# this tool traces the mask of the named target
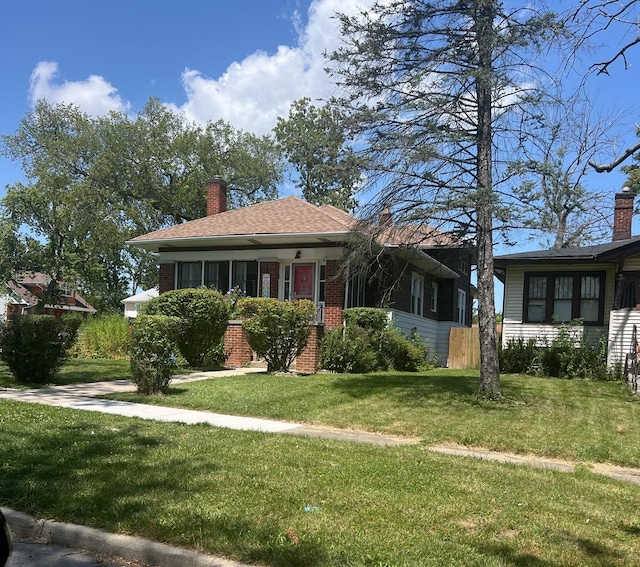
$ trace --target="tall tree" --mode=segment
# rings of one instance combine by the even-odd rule
[[[353,211],[357,205],[354,195],[360,181],[361,167],[360,161],[353,150],[346,142],[346,131],[342,114],[337,106],[328,103],[320,107],[314,106],[308,97],[293,102],[287,119],[279,118],[274,129],[275,137],[298,175],[297,185],[306,200],[317,205],[331,204],[346,211]]]
[[[479,394],[489,397],[501,397],[495,320],[493,258],[494,217],[508,210],[496,188],[501,180],[493,177],[504,168],[507,153],[518,144],[522,132],[517,127],[532,98],[541,88],[544,75],[536,64],[544,48],[560,30],[553,14],[527,6],[507,10],[496,0],[391,0],[376,3],[356,16],[340,15],[343,46],[331,55],[333,72],[346,92],[341,102],[350,112],[355,136],[363,142],[369,163],[367,177],[373,196],[367,208],[371,220],[386,209],[424,236],[429,225],[445,229],[451,234],[474,240],[476,250],[481,363]]]
[[[29,269],[34,266],[56,278],[77,282],[82,290],[101,305],[120,310],[120,300],[140,284],[149,285],[158,277],[155,262],[146,252],[127,249],[125,241],[141,233],[204,216],[206,209],[206,181],[220,174],[229,181],[230,193],[228,205],[237,206],[274,197],[282,174],[282,157],[273,140],[238,131],[222,121],[201,126],[187,123],[177,114],[151,99],[142,113],[134,119],[118,112],[99,118],[90,117],[72,105],[53,105],[41,100],[25,117],[14,135],[2,137],[0,152],[21,163],[27,182],[10,186],[1,204],[4,214],[13,221],[12,237],[3,241],[17,251],[20,242],[23,252],[14,256],[13,269]]]

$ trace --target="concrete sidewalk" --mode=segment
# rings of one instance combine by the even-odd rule
[[[304,425],[296,423],[222,414],[216,413],[103,399],[99,397],[109,394],[131,392],[137,389],[130,379],[113,381],[57,386],[47,388],[23,390],[0,389],[0,398],[12,399],[18,401],[63,407],[73,409],[98,412],[157,421],[193,424],[203,423],[222,428],[271,433],[287,433],[306,436],[391,446],[417,443],[420,440],[378,434]],[[172,386],[190,382],[226,376],[234,376],[266,371],[260,368],[237,368],[180,375],[174,376],[171,382]]]

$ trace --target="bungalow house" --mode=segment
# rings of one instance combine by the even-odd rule
[[[4,285],[4,289],[0,294],[0,320],[4,320],[13,315],[32,314],[39,303],[41,297],[51,282],[51,278],[45,274],[38,272],[22,275]],[[70,313],[77,313],[85,317],[96,313],[96,309],[88,303],[74,287],[66,282],[58,282],[60,295],[55,302],[44,306],[44,313],[59,316]]]
[[[609,364],[624,363],[631,346],[633,326],[640,325],[640,237],[631,237],[634,196],[626,188],[615,196],[613,237],[611,242],[598,245],[561,249],[553,249],[504,255],[494,258],[495,274],[504,285],[502,343],[505,347],[511,339],[534,339],[540,346],[555,337],[559,328],[558,323],[580,320],[579,330],[585,338],[596,340],[607,336]]]
[[[374,277],[364,277],[350,269],[345,260],[346,245],[357,222],[353,216],[330,205],[316,206],[293,196],[232,210],[226,210],[227,187],[224,181],[216,178],[207,185],[207,217],[135,237],[128,243],[158,254],[159,265],[159,291],[202,286],[217,289],[224,293],[233,288],[239,288],[249,296],[278,298],[282,300],[307,299],[314,301],[318,308],[318,321],[329,329],[341,324],[343,308],[385,305],[394,324],[407,333],[414,331],[424,338],[442,363],[447,362],[449,329],[453,326],[470,326],[472,293],[469,274],[472,262],[472,252],[463,246],[453,244],[443,233],[423,236],[418,244],[409,246],[405,239],[406,229],[395,228],[388,222],[376,240],[379,259]],[[396,284],[389,293],[390,281]]]

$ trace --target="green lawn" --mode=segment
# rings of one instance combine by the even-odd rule
[[[422,445],[385,447],[291,436],[162,423],[0,400],[0,503],[39,518],[52,518],[145,538],[277,567],[515,566],[552,567],[581,565],[610,566],[640,565],[640,487],[592,474],[585,465],[572,474],[436,454],[426,450],[426,444],[449,441],[512,451],[640,465],[639,446],[640,401],[629,394],[624,384],[503,376],[506,403],[481,402],[475,397],[478,373],[438,370],[416,375],[403,374],[286,376],[248,375],[177,385],[167,396],[147,398],[148,402],[423,437]],[[118,363],[74,360],[65,367],[60,379],[75,382],[123,377],[129,366]]]
[[[13,376],[6,365],[0,362],[0,387],[21,388],[39,388],[52,385],[60,385],[114,380],[126,378],[131,378],[130,364],[128,360],[83,359],[69,358],[52,384],[26,384],[16,382]]]
[[[171,387],[167,396],[144,398],[134,394],[118,396],[118,399],[244,415],[420,437],[428,444],[451,442],[497,450],[541,455],[581,461],[607,461],[623,465],[640,467],[640,400],[630,394],[625,385],[619,382],[598,382],[509,375],[502,376],[502,386],[506,401],[502,403],[480,401],[475,395],[478,383],[478,372],[437,369],[423,374],[388,373],[365,375],[320,374],[311,376],[277,376],[260,374],[221,378]]]
[[[135,534],[168,543],[282,567],[372,566],[624,566],[640,564],[639,488],[592,474],[585,469],[569,474],[433,454],[418,445],[392,448],[252,432],[239,432],[208,427],[146,422],[134,419],[0,400],[0,503],[38,517],[53,518],[122,533]]]

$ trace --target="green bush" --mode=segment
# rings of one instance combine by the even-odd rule
[[[316,314],[316,305],[310,300],[301,300],[292,302],[279,300],[274,298],[247,298],[239,301],[237,307],[238,313],[243,320],[243,326],[249,344],[256,354],[266,360],[268,372],[280,371],[286,372],[295,358],[301,354],[307,344],[310,333],[310,325]]]
[[[130,327],[128,319],[118,314],[112,314],[86,320],[80,327],[77,340],[70,352],[70,356],[79,358],[114,359],[126,359],[129,355],[129,339]]]
[[[390,328],[383,331],[380,340],[380,347],[379,368],[382,370],[394,370],[401,371],[416,372],[427,367],[427,356],[426,349],[415,341],[405,336],[402,332],[395,328]]]
[[[0,358],[9,368],[16,379],[21,382],[45,384],[51,381],[67,359],[69,350],[76,339],[79,326],[81,322],[80,318],[71,316],[61,317],[55,317],[51,315],[23,315],[17,316],[3,324],[0,330]]]
[[[343,328],[339,327],[325,333],[321,342],[321,367],[332,372],[345,373],[365,373],[375,371],[378,365],[378,355],[371,343],[369,333],[363,328],[354,325]]]
[[[510,339],[506,347],[499,349],[500,368],[502,372],[518,374],[524,374],[532,372],[534,365],[538,362],[539,356],[539,349],[535,347],[535,339],[529,339],[526,341],[522,337]]]
[[[379,334],[389,327],[389,319],[386,311],[378,308],[371,308],[361,307],[359,308],[348,308],[343,311],[343,319],[348,326],[354,325]]]
[[[219,291],[207,289],[180,289],[166,292],[148,302],[142,313],[149,315],[162,315],[178,317],[182,320],[181,328],[176,340],[180,352],[190,366],[196,367],[202,366],[209,352],[217,346],[222,338],[227,327],[230,314],[230,304]]]
[[[155,394],[165,392],[167,388],[176,365],[175,351],[176,347],[175,337],[179,336],[182,324],[180,318],[161,315],[140,315],[132,321],[131,352],[131,360],[132,380],[141,394]]]

